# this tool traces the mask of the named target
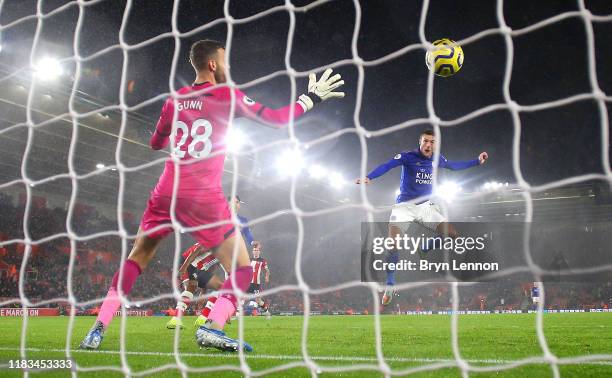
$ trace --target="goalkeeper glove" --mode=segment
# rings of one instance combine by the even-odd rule
[[[330,78],[333,69],[329,68],[323,73],[318,82],[314,73],[309,74],[308,93],[300,95],[297,102],[301,105],[305,112],[313,108],[315,104],[331,98],[341,98],[345,96],[344,92],[334,92],[334,90],[345,84],[340,75],[341,74],[336,74]]]

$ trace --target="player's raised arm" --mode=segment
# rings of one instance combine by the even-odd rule
[[[266,125],[275,128],[282,128],[289,122],[291,110],[293,107],[294,118],[298,118],[311,109],[318,103],[334,98],[341,98],[345,96],[344,92],[340,92],[334,91],[344,84],[340,74],[336,74],[331,77],[332,69],[330,68],[325,71],[318,81],[314,73],[309,74],[309,82],[307,92],[299,96],[297,102],[278,109],[272,109],[252,100],[239,90],[235,89],[236,103],[236,112],[237,117],[244,117],[263,122]]]
[[[246,222],[248,222],[245,217],[245,225],[240,227],[242,227],[242,229],[241,230],[246,242],[248,246],[252,246],[257,245],[255,244],[260,242],[256,242],[253,236],[249,226],[246,225]]]
[[[359,178],[355,180],[355,184],[368,184],[374,179],[383,175],[390,170],[405,163],[405,159],[404,155],[400,153],[400,154],[395,155],[393,159],[391,159],[387,162],[380,165],[370,172],[363,180]]]
[[[251,246],[256,247],[260,246],[260,242],[256,241],[249,226],[248,227],[249,220],[245,217],[239,214],[236,214],[240,224],[240,230],[245,240],[247,246]],[[228,197],[228,201],[234,209],[235,212],[238,213],[242,202],[238,196],[232,198]]]
[[[179,272],[179,276],[183,274],[187,269],[187,268],[195,259],[196,258],[208,251],[208,250],[204,248],[200,245],[199,247],[192,251],[182,264],[178,271]]]
[[[475,159],[464,161],[453,161],[447,160],[444,156],[440,156],[439,167],[452,170],[461,170],[469,168],[475,166],[484,164],[488,158],[487,152],[482,152],[477,159]]]

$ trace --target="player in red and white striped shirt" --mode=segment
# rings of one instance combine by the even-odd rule
[[[253,257],[251,260],[251,264],[253,271],[253,276],[247,292],[249,294],[257,294],[255,299],[259,307],[263,309],[266,314],[268,311],[269,303],[263,300],[259,295],[261,291],[262,275],[263,274],[265,283],[269,283],[270,269],[267,260],[261,256],[261,243],[253,248]]]
[[[176,306],[177,314],[170,319],[165,326],[169,329],[174,329],[177,327],[184,328],[181,317],[193,299],[195,291],[199,288],[204,290],[209,289],[215,291],[220,289],[223,283],[221,279],[214,274],[214,270],[219,266],[219,260],[214,256],[210,250],[197,243],[196,243],[182,254],[183,263],[179,269],[179,275],[185,290],[181,293],[181,297]],[[201,314],[196,321],[196,326],[200,326],[204,324],[217,298],[216,294],[209,297]]]

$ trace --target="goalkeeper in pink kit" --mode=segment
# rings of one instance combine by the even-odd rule
[[[85,349],[98,349],[105,331],[121,303],[120,295],[128,296],[137,278],[153,258],[160,243],[173,230],[171,222],[171,201],[175,197],[174,215],[181,227],[196,229],[189,232],[201,245],[211,250],[229,275],[221,289],[227,291],[218,298],[206,324],[198,329],[196,336],[198,345],[228,351],[236,351],[241,347],[250,352],[251,346],[225,336],[223,327],[237,308],[235,290],[246,292],[253,275],[248,252],[240,232],[235,232],[230,211],[221,186],[225,154],[224,139],[229,127],[230,115],[233,106],[234,116],[250,118],[276,128],[284,127],[290,120],[291,112],[296,119],[324,100],[344,97],[344,92],[334,92],[345,83],[338,74],[332,76],[329,68],[318,81],[314,74],[310,74],[307,93],[300,95],[297,102],[278,109],[271,109],[252,100],[239,90],[220,85],[226,82],[225,49],[221,43],[210,40],[200,40],[191,46],[190,61],[196,72],[195,84],[179,89],[176,96],[166,100],[150,144],[152,148],[158,150],[167,147],[172,139],[172,158],[166,161],[164,170],[148,201],[134,245],[127,259],[115,274],[96,321],[79,346]],[[238,249],[235,270],[232,270],[232,260],[235,243]]]

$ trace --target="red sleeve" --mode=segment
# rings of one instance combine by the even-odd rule
[[[304,109],[296,102],[278,109],[271,109],[251,99],[238,89],[235,89],[236,117],[244,117],[267,124],[275,128],[282,128],[289,122],[291,109],[294,108],[293,113],[294,119],[297,119],[304,114]]]
[[[196,243],[183,252],[182,256],[186,259],[191,255],[191,253],[195,251],[200,246],[198,245],[200,244]]]
[[[156,129],[152,136],[150,140],[150,145],[152,149],[158,150],[164,148],[168,145],[169,141],[169,137],[171,133],[172,129],[172,122],[174,105],[171,97],[165,103],[162,109],[161,114],[156,126]]]

